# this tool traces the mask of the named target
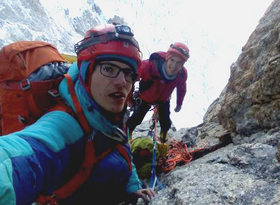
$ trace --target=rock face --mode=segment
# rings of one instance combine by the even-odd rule
[[[279,1],[275,1],[271,7],[267,11],[265,16],[260,21],[260,23],[249,39],[246,45],[243,47],[242,52],[236,63],[231,66],[231,75],[228,84],[220,97],[219,103],[221,108],[217,114],[220,124],[230,131],[246,135],[251,134],[260,130],[269,129],[279,127],[280,123],[280,83],[279,79],[280,75],[280,40],[279,36],[280,28]]]
[[[205,130],[215,132],[216,137],[220,138],[224,136],[228,133],[233,137],[238,134],[248,136],[259,131],[272,129],[280,126],[280,83],[279,79],[280,75],[280,38],[279,34],[280,30],[280,2],[275,0],[268,9],[255,30],[251,35],[246,45],[242,48],[242,52],[236,62],[231,65],[231,74],[228,83],[219,97],[209,108],[204,118],[203,133]],[[200,137],[205,139],[205,136]]]
[[[280,0],[274,0],[243,48],[242,52],[236,62],[232,64],[230,77],[228,83],[218,98],[212,104],[206,113],[202,124],[192,128],[179,130],[180,136],[172,133],[173,136],[179,137],[190,146],[190,149],[205,148],[195,156],[195,160],[168,173],[160,175],[160,180],[166,187],[159,191],[157,196],[150,204],[261,204],[280,204],[280,102]]]
[[[236,62],[231,65],[231,74],[228,83],[219,97],[212,103],[204,117],[204,122],[199,131],[201,132],[198,135],[199,140],[208,140],[213,144],[215,140],[220,143],[226,140],[228,142],[233,141],[235,137],[241,135],[244,137],[249,136],[260,131],[268,130],[278,128],[280,124],[280,80],[279,82],[280,73],[280,1],[275,0],[268,9],[253,33],[251,35],[246,45],[242,48],[242,52]]]

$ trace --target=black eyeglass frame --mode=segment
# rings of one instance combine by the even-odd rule
[[[135,82],[137,78],[137,74],[133,69],[125,68],[121,68],[118,66],[112,63],[99,63],[95,66],[99,66],[99,70],[102,75],[106,77],[113,78],[117,78],[121,71],[123,72],[125,79],[128,82],[133,83]],[[105,65],[108,65],[112,67],[113,68],[119,69],[118,70],[115,74],[116,75],[107,75],[107,74],[103,72],[103,68],[101,68]]]

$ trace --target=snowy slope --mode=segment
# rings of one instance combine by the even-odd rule
[[[107,22],[102,14],[100,8],[93,3],[93,1],[84,1],[80,0],[79,3],[74,4],[72,3],[63,3],[63,1],[53,0],[28,0],[24,1],[18,0],[2,0],[0,3],[0,46],[2,46],[15,41],[22,40],[45,40],[57,46],[61,52],[73,53],[73,46],[77,41],[81,40],[85,31],[94,25]],[[73,2],[72,0],[67,2]]]

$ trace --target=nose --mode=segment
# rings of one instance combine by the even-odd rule
[[[170,66],[172,69],[176,68],[176,63],[175,62],[171,62],[170,65]]]
[[[114,79],[116,79],[116,84],[125,85],[127,81],[126,82],[125,75],[122,71],[120,72],[119,72],[118,76]]]

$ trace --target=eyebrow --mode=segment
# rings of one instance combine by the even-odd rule
[[[109,62],[100,62],[100,64],[107,64],[112,65],[118,67],[123,70],[123,69],[128,70],[133,70],[133,68],[126,64],[123,64],[127,67],[122,67],[119,65]]]

